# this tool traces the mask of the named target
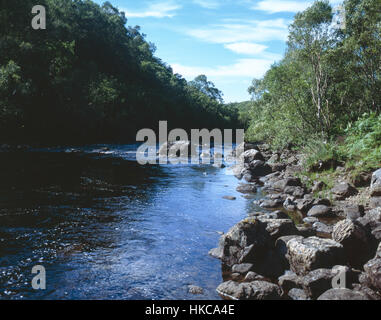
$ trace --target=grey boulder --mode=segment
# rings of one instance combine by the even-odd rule
[[[218,286],[217,291],[222,297],[226,299],[239,300],[280,300],[282,293],[280,288],[276,285],[268,282],[262,281],[257,281],[240,283],[232,281],[227,281]]]
[[[321,294],[323,295],[319,296],[317,300],[323,300],[327,301],[334,300],[369,300],[369,298],[363,293],[359,291],[355,291],[348,289],[331,289]]]
[[[290,240],[287,244],[287,254],[286,256],[290,264],[291,270],[300,275],[304,275],[313,270],[321,268],[331,268],[335,265],[339,265],[344,264],[344,251],[343,246],[335,241],[328,239],[324,239],[316,237],[312,237],[308,238],[297,238]]]

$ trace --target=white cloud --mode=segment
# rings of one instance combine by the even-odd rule
[[[193,0],[194,3],[199,5],[204,8],[211,9],[215,9],[219,7],[221,3],[219,1],[215,0]]]
[[[246,42],[240,42],[236,43],[232,43],[223,45],[228,49],[236,53],[241,54],[255,55],[261,53],[268,48],[267,47],[267,46],[259,44]]]
[[[175,73],[179,73],[189,80],[192,79],[201,74],[204,74],[208,77],[220,78],[231,77],[239,77],[258,78],[262,77],[274,62],[274,60],[270,59],[239,59],[237,62],[231,65],[211,67],[196,67],[186,66],[179,64],[175,63],[171,65]]]
[[[132,11],[128,9],[120,9],[120,11],[124,11],[126,15],[127,18],[145,18],[149,17],[160,18],[170,17],[170,18],[176,15],[176,11],[182,7],[182,6],[170,1],[166,1],[168,2],[159,2],[151,4],[144,10],[140,11]]]
[[[258,2],[255,6],[252,7],[253,10],[257,10],[264,11],[271,14],[275,13],[284,12],[290,12],[294,13],[302,11],[312,5],[314,1],[307,1],[287,0],[263,0]],[[330,0],[331,5],[335,6],[343,2],[343,0]]]
[[[259,2],[251,9],[263,11],[270,13],[287,12],[297,12],[305,10],[307,7],[311,5],[311,1],[302,1],[282,0],[264,0]]]
[[[216,25],[212,25],[206,28],[188,30],[187,34],[191,36],[210,43],[224,43],[222,44],[241,42],[262,42],[276,40],[284,41],[287,39],[288,29],[287,24],[285,19],[273,19],[275,20],[254,21],[239,23],[228,23]]]

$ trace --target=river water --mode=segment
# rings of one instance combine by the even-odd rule
[[[210,165],[157,165],[141,166],[136,163],[136,145],[107,145],[109,151],[101,152],[103,146],[85,146],[77,153],[58,148],[12,153],[0,153],[0,299],[220,299],[215,290],[222,280],[221,263],[208,255],[208,251],[217,246],[220,235],[253,211],[261,210],[252,203],[260,194],[250,198],[244,196],[235,190],[239,182],[234,176],[226,174],[228,169],[217,169]],[[34,275],[30,272],[35,265],[43,265],[46,270],[46,290],[34,290],[30,284]],[[204,288],[204,294],[196,296],[188,293],[188,285],[196,285]],[[236,196],[236,201],[224,200],[223,196]]]

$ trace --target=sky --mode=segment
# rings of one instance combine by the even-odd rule
[[[127,24],[131,26],[140,25],[142,33],[147,35],[146,39],[156,45],[157,49],[155,55],[170,65],[173,69],[174,73],[178,73],[188,80],[192,80],[200,74],[205,74],[224,94],[225,103],[246,101],[250,99],[247,89],[250,85],[253,78],[261,78],[272,64],[280,60],[284,54],[288,33],[288,26],[292,21],[295,14],[311,5],[311,0],[138,0],[108,0],[116,7],[125,13],[128,20]],[[332,4],[337,5],[340,0],[331,0]],[[100,4],[105,1],[95,0]]]

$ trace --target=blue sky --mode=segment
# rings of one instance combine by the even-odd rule
[[[200,74],[205,74],[224,94],[225,102],[245,101],[250,99],[247,89],[253,78],[261,78],[272,64],[280,59],[284,53],[288,30],[288,25],[292,20],[295,13],[304,9],[310,5],[312,1],[298,0],[141,0],[137,1],[127,0],[108,0],[126,14],[130,26],[140,25],[143,33],[147,34],[147,40],[154,43],[157,47],[156,55],[171,66],[175,72],[184,76],[187,80],[191,80]],[[339,0],[331,0],[336,5]],[[96,0],[99,4],[105,1]]]

